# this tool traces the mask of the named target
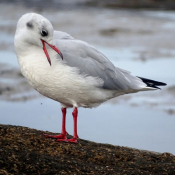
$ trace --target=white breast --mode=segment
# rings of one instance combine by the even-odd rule
[[[52,65],[50,66],[44,53],[41,48],[35,48],[35,50],[31,51],[30,54],[25,54],[21,55],[17,54],[18,55],[18,59],[22,74],[26,77],[30,84],[39,92],[43,95],[52,99],[58,101],[63,104],[67,107],[92,107],[96,106],[110,98],[114,97],[114,91],[104,90],[96,87],[103,83],[102,80],[92,77],[86,77],[78,74],[78,70],[76,68],[70,67],[63,63],[63,61],[58,59],[55,52],[49,49],[48,50],[51,59]]]

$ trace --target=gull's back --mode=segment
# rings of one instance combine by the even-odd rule
[[[130,74],[130,72],[114,66],[107,57],[104,56],[101,52],[97,51],[94,47],[83,41],[74,39],[73,37],[66,33],[65,32],[55,31],[54,34],[54,41],[56,45],[56,47],[60,48],[61,51],[63,55],[64,60],[66,64],[67,65],[71,67],[75,67],[79,70],[79,74],[83,75],[84,76],[89,76],[99,78],[103,80],[103,84],[100,88],[111,90],[123,91],[127,93],[127,92],[131,92],[143,90],[150,90],[151,88],[146,87],[146,84],[140,79]]]

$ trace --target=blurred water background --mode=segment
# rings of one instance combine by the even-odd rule
[[[174,12],[175,4],[172,0],[156,1],[139,1],[135,0],[131,1],[127,0],[122,1],[106,0],[101,1],[59,0],[60,1],[33,0],[25,1],[17,0],[10,1],[0,0],[0,123],[5,124],[18,125],[55,132],[61,132],[62,117],[59,103],[44,97],[34,90],[21,75],[14,50],[13,40],[18,19],[24,14],[30,12],[34,12],[39,13],[49,19],[56,30],[64,31],[76,38],[87,42],[94,46],[104,54],[118,67],[131,71],[134,75],[164,82],[169,84],[161,90],[125,95],[111,100],[103,104],[97,108],[89,109],[79,108],[78,127],[78,132],[80,138],[102,143],[106,143],[160,152],[169,152],[175,154],[175,59],[175,10]],[[67,129],[70,135],[73,133],[73,121],[71,113],[73,111],[69,108],[67,116]]]

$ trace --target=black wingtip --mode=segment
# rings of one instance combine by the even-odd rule
[[[160,89],[162,89],[157,86],[165,86],[168,84],[161,82],[160,82],[153,80],[148,79],[140,77],[137,78],[139,78],[149,87]]]

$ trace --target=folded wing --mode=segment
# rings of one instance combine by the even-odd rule
[[[63,55],[63,59],[66,63],[69,66],[78,68],[80,74],[86,75],[88,76],[97,77],[103,80],[104,84],[101,88],[113,90],[120,90],[137,89],[141,89],[146,87],[146,84],[139,78],[132,75],[127,71],[120,68],[115,67],[102,53],[98,51],[92,46],[85,42],[78,40],[76,40],[72,37],[66,33],[62,32],[60,34],[58,31],[54,33],[54,37],[56,46],[60,49]]]

